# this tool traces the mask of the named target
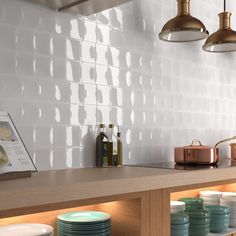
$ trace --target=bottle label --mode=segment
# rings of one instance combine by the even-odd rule
[[[113,165],[116,166],[118,165],[118,156],[113,154]]]
[[[103,150],[102,161],[102,165],[103,167],[108,166],[108,142],[103,142]]]

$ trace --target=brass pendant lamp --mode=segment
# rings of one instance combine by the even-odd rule
[[[223,12],[219,14],[220,22],[220,27],[218,31],[209,36],[202,48],[203,48],[204,51],[211,52],[231,52],[236,51],[236,31],[233,31],[230,26],[230,18],[232,14],[230,12],[226,12],[226,0],[224,0],[224,12]]]
[[[201,21],[196,18],[192,17],[190,14],[190,0],[177,0],[178,4],[178,15],[166,23],[159,34],[159,39],[164,41],[175,42],[189,42],[194,41],[201,40],[208,37],[209,34],[204,25]]]

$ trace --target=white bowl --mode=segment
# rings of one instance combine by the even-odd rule
[[[185,202],[177,201],[171,201],[170,204],[170,208],[173,209],[185,209]]]
[[[183,213],[184,211],[185,210],[176,209],[172,209],[170,210],[171,214],[178,213]]]
[[[234,228],[235,226],[236,228],[236,219],[235,221],[231,221],[230,219],[229,226]]]
[[[229,196],[233,197],[232,196],[236,197],[236,192],[222,192],[222,198],[227,197],[231,197]]]
[[[0,227],[0,236],[46,236],[53,235],[53,229],[51,226],[42,224],[31,224],[27,223],[29,224],[15,224],[2,227]]]
[[[218,202],[205,202],[202,204],[207,205],[220,205],[220,203]]]
[[[220,197],[206,197],[202,196],[199,198],[201,198],[205,201],[220,201]]]
[[[222,196],[222,192],[216,191],[200,191],[199,194],[200,197],[205,197],[218,198]]]
[[[236,218],[232,218],[230,215],[230,226],[232,227],[236,227]]]
[[[221,205],[226,205],[232,208],[236,208],[236,199],[234,200],[229,200],[224,198],[223,200],[221,197],[220,202]]]

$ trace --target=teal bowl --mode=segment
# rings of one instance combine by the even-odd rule
[[[189,235],[194,236],[207,236],[205,235],[209,234],[210,230],[210,228],[204,228],[200,229],[192,229],[194,230],[190,229],[189,230]]]
[[[171,236],[189,236],[188,230],[187,232],[183,232],[179,231],[181,232],[175,231],[171,231]]]
[[[217,224],[211,223],[210,226],[210,231],[214,233],[222,233],[226,231],[229,227],[229,223],[223,223]]]
[[[189,218],[189,223],[191,224],[198,225],[209,224],[210,222],[210,218],[201,218],[203,219],[199,218],[200,219]]]
[[[187,214],[179,213],[173,213],[175,214],[171,214],[171,225],[180,225],[185,224],[189,222],[189,216]]]
[[[201,198],[181,198],[178,200],[186,203],[184,204],[191,205],[199,205],[203,204],[204,200]]]
[[[177,235],[181,236],[187,234],[188,236],[189,230],[188,229],[186,230],[187,229],[183,230],[175,230],[171,229],[171,236],[176,235]]]
[[[210,218],[210,223],[213,224],[223,224],[221,223],[226,224],[230,222],[230,218],[229,220],[228,218],[224,219]]]
[[[202,209],[203,207],[203,199],[201,198],[180,198],[179,201],[185,202],[185,207],[188,211],[189,208],[189,210],[194,209]]]
[[[230,208],[225,206],[217,205],[205,205],[205,208],[210,210],[210,213],[216,215],[224,215],[229,213],[230,212]]]
[[[172,224],[171,226],[171,230],[188,230],[189,228],[189,223],[185,223],[187,224]]]
[[[212,219],[217,219],[221,220],[230,219],[230,213],[222,215],[216,214],[211,214],[210,217]]]
[[[225,226],[216,225],[218,226],[212,227],[210,228],[210,232],[215,233],[223,233],[227,231],[228,227],[223,227]]]
[[[203,225],[195,224],[197,225],[193,224],[190,224],[189,229],[190,230],[198,230],[210,228],[210,223],[205,223],[207,224],[201,224]]]
[[[202,219],[209,218],[210,216],[210,211],[207,209],[194,209],[190,210],[185,210],[185,214],[186,214],[190,217],[188,218],[197,219]]]

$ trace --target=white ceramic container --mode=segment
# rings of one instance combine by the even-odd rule
[[[180,201],[171,201],[170,204],[170,209],[171,213],[176,213],[183,212],[185,209],[185,203]]]

